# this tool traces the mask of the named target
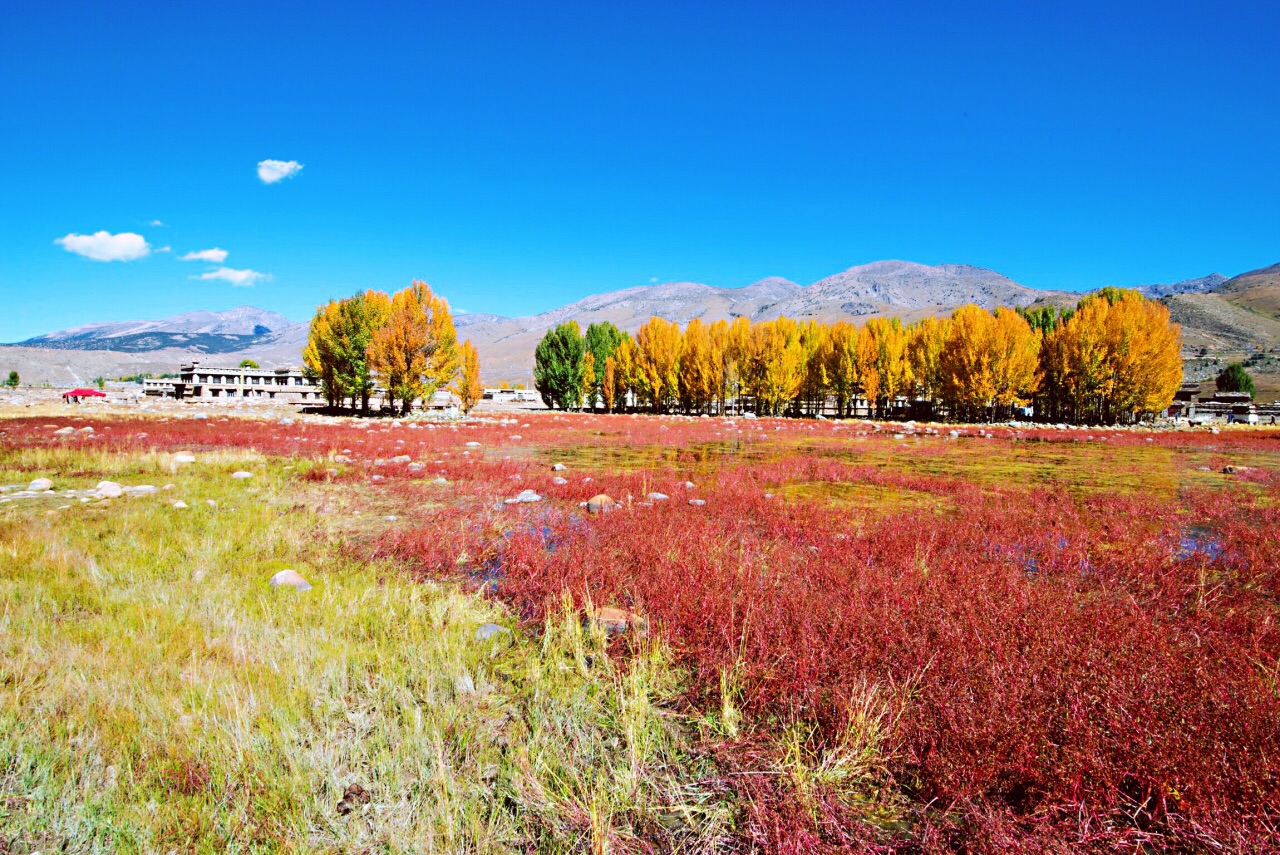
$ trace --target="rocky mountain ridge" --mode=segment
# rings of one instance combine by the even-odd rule
[[[743,316],[756,321],[785,316],[831,321],[843,318],[861,321],[874,316],[898,316],[909,322],[928,315],[947,314],[961,304],[974,303],[987,308],[1036,304],[1074,305],[1082,294],[1030,288],[989,269],[960,264],[926,265],[890,259],[857,266],[805,286],[780,277],[767,277],[742,288],[722,288],[694,282],[663,283],[595,294],[547,312],[516,318],[481,313],[456,316],[460,337],[471,339],[480,351],[487,380],[529,381],[534,346],[548,328],[571,318],[583,325],[607,320],[631,332],[654,314],[684,325],[696,317],[706,322]],[[122,376],[195,358],[226,363],[252,357],[265,366],[298,364],[309,326],[275,313],[246,306],[224,312],[191,312],[160,320],[96,323],[35,337],[18,345],[0,347],[0,369],[6,359],[25,368],[24,378],[54,382],[78,382],[86,376]],[[1218,274],[1166,285],[1142,286],[1141,291],[1168,304],[1175,319],[1183,324],[1188,349],[1220,351],[1268,349],[1280,343],[1280,264],[1228,278]]]

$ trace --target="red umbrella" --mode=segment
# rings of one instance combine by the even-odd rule
[[[106,397],[105,393],[94,389],[78,388],[63,393],[62,397],[74,397],[78,398],[91,397]]]

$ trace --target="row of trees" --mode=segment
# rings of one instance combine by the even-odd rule
[[[330,407],[340,407],[349,402],[350,408],[368,414],[372,397],[381,396],[392,410],[407,413],[418,399],[430,400],[437,390],[448,388],[459,398],[461,409],[468,413],[482,395],[479,358],[470,340],[459,344],[448,301],[433,292],[425,282],[418,281],[393,295],[371,289],[318,307],[310,325],[308,341],[303,353],[304,369],[319,384]]]
[[[757,414],[852,414],[862,401],[870,412],[884,417],[912,400],[944,408],[952,419],[975,420],[1004,417],[1019,405],[1034,404],[1037,414],[1057,420],[1114,422],[1166,409],[1181,382],[1180,331],[1164,306],[1133,291],[1106,289],[1082,300],[1075,309],[988,310],[972,305],[961,306],[948,318],[926,318],[908,326],[895,318],[872,318],[860,327],[846,320],[830,324],[785,318],[755,323],[743,318],[706,324],[696,318],[684,327],[655,316],[642,325],[633,338],[609,323],[591,324],[584,335],[573,320],[550,330],[535,350],[534,383],[547,405],[568,409],[602,406],[611,411],[633,405],[659,412],[726,412],[749,401]]]

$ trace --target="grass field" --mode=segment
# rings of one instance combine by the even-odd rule
[[[1180,432],[939,427],[820,422],[540,414],[454,425],[346,421],[44,416],[0,421],[0,485],[52,479],[53,493],[0,495],[0,852],[358,852],[1267,851],[1280,846],[1280,588],[1280,431]],[[642,615],[641,625],[611,636],[590,616],[600,606]],[[270,578],[295,569],[312,589],[271,588]],[[157,488],[97,499],[100,481]],[[602,492],[617,502],[611,511],[589,515],[583,503]],[[540,501],[507,503],[526,489]]]

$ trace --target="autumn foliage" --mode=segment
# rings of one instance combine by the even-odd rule
[[[331,408],[349,400],[352,408],[368,413],[370,399],[375,393],[381,395],[390,407],[406,413],[417,399],[429,399],[439,389],[448,388],[462,366],[470,371],[467,382],[457,387],[460,398],[466,402],[461,390],[471,393],[479,380],[479,363],[473,347],[468,356],[475,364],[464,367],[448,302],[435,294],[425,282],[418,281],[392,296],[372,290],[319,306],[311,322],[308,341],[303,353],[304,367],[318,382]]]
[[[583,402],[612,411],[633,407],[654,412],[719,413],[750,411],[760,415],[864,414],[875,417],[910,415],[979,421],[1010,417],[1019,407],[1034,404],[1037,415],[1061,421],[1128,422],[1167,408],[1181,382],[1180,331],[1165,307],[1135,292],[1105,289],[1064,314],[1050,308],[1031,311],[964,305],[947,318],[929,317],[906,326],[897,318],[872,318],[860,327],[846,320],[830,324],[784,317],[753,323],[742,317],[708,324],[695,318],[684,328],[657,316],[645,321],[632,338],[611,324],[591,325],[586,346],[569,340],[580,334],[565,324],[548,333],[535,357],[535,375],[564,376],[574,394],[548,402],[571,410],[578,406],[577,388],[584,388]]]

